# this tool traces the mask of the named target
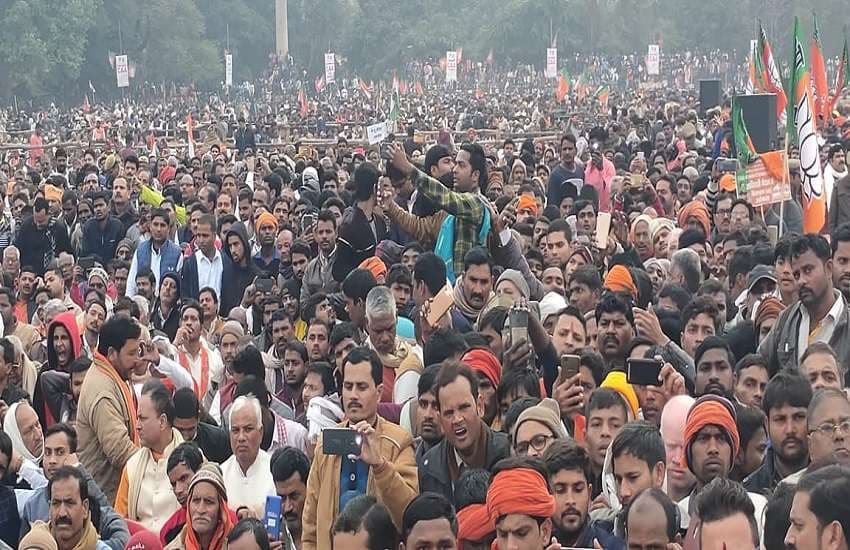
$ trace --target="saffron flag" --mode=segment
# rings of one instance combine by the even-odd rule
[[[556,102],[563,102],[570,89],[570,79],[569,74],[565,68],[560,73],[556,90]]]
[[[188,141],[188,153],[190,159],[195,157],[195,153],[194,132],[194,127],[193,118],[191,112],[189,112],[186,121]]]
[[[816,135],[814,105],[810,83],[810,76],[799,26],[799,20],[795,18],[793,46],[793,63],[789,91],[792,95],[792,107],[788,113],[793,115],[793,120],[788,121],[789,140],[798,145],[800,152],[802,187],[803,229],[805,233],[820,233],[826,222],[827,205],[819,155],[819,146]]]
[[[848,55],[848,44],[845,36],[845,40],[841,59],[836,77],[835,90],[830,105],[829,109],[830,115],[842,93],[846,88],[850,87],[850,55]]]
[[[783,88],[781,74],[763,27],[761,27],[759,37],[759,49],[763,70],[763,78],[767,92],[776,94],[777,98],[776,106],[778,118],[784,119],[787,106],[787,97]]]
[[[298,94],[299,112],[301,117],[304,118],[306,117],[309,111],[308,105],[305,93],[303,87],[299,90]]]
[[[815,112],[815,119],[821,118],[825,120],[828,116],[830,105],[826,68],[820,39],[818,23],[816,17],[814,17],[814,30],[811,45],[811,72],[813,84]]]

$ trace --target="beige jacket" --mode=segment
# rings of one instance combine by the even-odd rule
[[[78,436],[78,454],[80,461],[106,495],[110,503],[114,502],[122,470],[128,460],[138,449],[130,437],[130,414],[125,406],[121,390],[113,381],[93,366],[88,372],[83,383],[77,409],[76,427]]]
[[[372,495],[389,510],[396,527],[400,529],[403,512],[409,502],[418,494],[419,488],[412,436],[401,427],[378,417],[376,430],[380,443],[380,453],[387,461],[386,467],[380,472],[370,469],[367,485],[367,494]],[[315,454],[308,480],[306,500],[302,516],[302,550],[331,550],[331,528],[339,512],[341,456],[325,455],[322,451],[322,439],[320,435],[316,447]],[[339,426],[348,427],[347,420]]]

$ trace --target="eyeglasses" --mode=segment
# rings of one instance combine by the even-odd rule
[[[539,452],[544,450],[549,440],[554,439],[554,437],[540,434],[533,437],[530,441],[520,442],[516,443],[516,451],[518,455],[526,455],[530,447]]]
[[[839,430],[843,433],[850,435],[850,419],[846,419],[837,424],[823,424],[814,429],[809,431],[810,434],[817,432],[825,437],[830,438],[834,437]]]

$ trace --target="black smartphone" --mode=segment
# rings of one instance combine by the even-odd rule
[[[272,291],[274,281],[269,278],[262,278],[257,280],[255,285],[257,292],[268,293]]]
[[[95,261],[93,257],[87,256],[89,257],[83,257],[79,258],[78,263],[81,269],[88,271],[94,267]]]
[[[316,214],[312,213],[308,213],[303,215],[301,222],[302,233],[308,229],[316,222],[317,218]]]
[[[628,383],[644,386],[660,386],[659,376],[663,365],[662,361],[654,359],[626,358],[626,371]]]
[[[561,368],[561,380],[566,380],[579,374],[580,360],[580,355],[562,355],[560,360]]]
[[[361,451],[362,436],[352,429],[346,428],[327,428],[322,430],[323,450],[324,454],[329,455],[347,456],[352,455],[359,455]]]
[[[528,337],[528,311],[517,309],[511,309],[509,314],[510,332],[511,344],[523,341],[527,341]]]
[[[718,171],[725,173],[733,173],[737,171],[738,167],[738,159],[724,159],[718,159]]]

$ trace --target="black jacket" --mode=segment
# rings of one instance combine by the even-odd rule
[[[761,466],[743,480],[743,486],[748,492],[757,493],[769,497],[783,478],[776,469],[775,461],[776,459],[774,448],[768,448]]]
[[[105,228],[101,230],[99,223],[93,218],[87,221],[82,230],[81,249],[80,256],[83,257],[93,256],[104,265],[108,262],[114,259],[118,244],[124,237],[126,232],[124,226],[118,218],[111,215],[107,217]]]
[[[193,254],[184,259],[181,272],[181,297],[185,299],[190,298],[198,300],[200,291],[198,279],[198,267],[196,254]],[[233,292],[228,291],[227,287],[234,276],[234,267],[229,255],[222,251],[222,274],[220,286],[222,296],[227,293],[228,297],[228,303],[224,302],[221,296],[218,296],[220,314],[225,317],[229,314],[230,310],[239,303],[231,304]]]
[[[387,222],[381,215],[373,214],[375,229],[374,233],[370,222],[363,211],[355,204],[345,210],[338,231],[336,258],[331,272],[335,281],[340,282],[366,259],[376,255],[377,244],[388,238]]]
[[[420,492],[432,491],[442,494],[454,504],[453,484],[450,478],[448,459],[450,451],[455,452],[447,447],[448,443],[444,438],[442,441],[425,453],[419,473]],[[491,431],[485,455],[485,469],[490,471],[497,462],[510,456],[511,452],[509,439],[506,434],[493,431],[487,426],[483,424],[482,428]]]
[[[206,458],[211,461],[221,464],[229,458],[232,453],[228,436],[224,429],[200,421],[197,426],[195,438],[194,440],[198,445]]]
[[[43,276],[47,263],[58,257],[60,252],[73,253],[67,229],[63,222],[58,220],[51,220],[46,229],[39,229],[31,216],[22,223],[14,244],[20,250],[20,266],[32,266],[39,276]]]
[[[245,289],[252,284],[255,277],[259,274],[259,270],[253,262],[251,252],[251,244],[248,237],[247,230],[242,222],[237,222],[231,226],[225,237],[224,252],[232,268],[232,276],[226,279],[227,284],[222,284],[221,306],[220,310],[226,314],[234,307],[240,305]],[[227,243],[231,234],[237,235],[243,243],[243,252],[245,256],[246,266],[238,265],[233,260]]]

